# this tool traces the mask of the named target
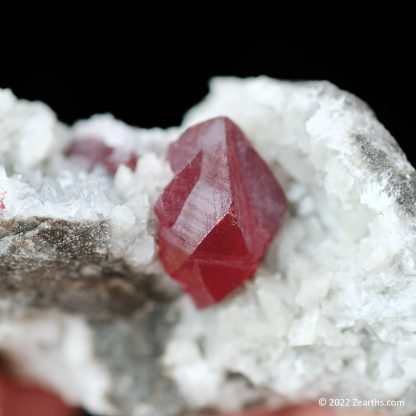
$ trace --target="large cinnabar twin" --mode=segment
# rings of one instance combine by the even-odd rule
[[[286,201],[282,188],[265,162],[253,148],[237,125],[227,117],[218,117],[193,126],[186,130],[177,141],[171,144],[168,151],[168,158],[175,176],[162,193],[154,208],[159,221],[158,238],[161,260],[167,273],[181,284],[184,290],[190,294],[198,307],[205,307],[220,301],[253,275],[267,247],[278,230],[286,207]]]

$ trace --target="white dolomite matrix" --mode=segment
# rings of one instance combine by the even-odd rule
[[[19,372],[20,376],[31,378],[40,378],[42,382],[62,393],[68,402],[83,403],[86,407],[96,409],[102,414],[113,414],[115,410],[103,393],[111,388],[110,380],[105,371],[92,354],[92,342],[90,329],[81,318],[66,315],[52,311],[38,316],[34,315],[15,319],[0,319],[0,343],[3,350],[10,351],[13,363]]]
[[[0,91],[0,186],[0,199],[6,207],[0,210],[0,349],[14,359],[21,371],[53,387],[73,402],[98,413],[135,416],[172,415],[191,409],[210,407],[231,411],[260,400],[274,404],[326,397],[389,400],[404,400],[405,406],[387,409],[390,414],[410,414],[416,411],[416,300],[415,259],[416,174],[395,141],[362,101],[326,82],[284,82],[262,77],[250,79],[222,78],[213,80],[209,96],[186,115],[183,127],[165,130],[132,128],[106,114],[67,127],[58,123],[52,111],[42,104],[17,101],[8,90]],[[163,273],[157,259],[153,202],[173,175],[164,157],[168,145],[189,125],[219,115],[227,115],[240,126],[275,173],[286,192],[290,208],[281,230],[253,279],[225,301],[205,310],[197,310],[185,295],[176,299],[177,289]],[[96,137],[113,147],[139,154],[136,171],[121,165],[113,179],[99,166],[89,173],[79,160],[64,158],[64,150],[71,140]],[[58,375],[52,366],[39,365],[47,358],[41,346],[47,343],[49,353],[62,369]],[[48,328],[43,337],[35,329],[42,325]],[[161,382],[163,393],[154,393]]]

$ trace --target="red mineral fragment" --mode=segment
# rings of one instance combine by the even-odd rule
[[[229,413],[218,415],[219,416],[335,416],[336,414],[334,408],[322,406],[314,403],[305,403],[281,408],[276,410],[272,410],[264,408],[255,409],[242,411],[234,413]],[[366,416],[366,415],[358,412],[353,416]],[[354,415],[345,413],[344,416],[352,416]],[[367,416],[371,416],[369,412]],[[208,416],[214,416],[213,414]]]
[[[4,201],[5,196],[6,192],[1,192],[0,190],[0,212],[6,208]]]
[[[184,290],[190,294],[198,307],[205,307],[220,301],[253,275],[267,247],[278,230],[286,207],[286,201],[283,191],[268,166],[253,148],[237,125],[226,117],[218,117],[193,126],[184,132],[178,140],[170,145],[168,155],[175,176],[162,193],[154,208],[159,221],[158,239],[161,260],[167,273],[181,284]]]
[[[73,141],[72,143],[66,151],[66,156],[76,156],[81,157],[86,160],[91,168],[99,164],[105,167],[107,171],[110,175],[114,175],[121,164],[124,164],[133,169],[135,168],[137,161],[137,155],[133,153],[126,153],[108,146],[100,140],[93,138],[87,138]]]
[[[81,416],[80,410],[65,404],[60,397],[53,393],[45,390],[37,386],[30,385],[18,380],[12,379],[2,375],[0,378],[0,416]]]

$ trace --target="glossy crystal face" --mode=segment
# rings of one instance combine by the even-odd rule
[[[158,199],[155,209],[159,222],[158,238],[161,260],[167,273],[181,284],[184,290],[190,294],[198,307],[206,307],[222,300],[253,275],[266,249],[278,230],[286,207],[286,200],[282,189],[268,166],[253,148],[237,125],[226,117],[218,117],[193,126],[184,132],[178,140],[170,145],[168,157],[175,176]]]

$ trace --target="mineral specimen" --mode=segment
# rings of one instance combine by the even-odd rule
[[[266,249],[279,227],[286,205],[284,194],[269,168],[248,142],[239,128],[227,117],[218,117],[188,128],[169,148],[168,158],[176,175],[159,198],[155,208],[160,224],[158,235],[161,259],[167,273],[180,282],[184,288],[192,297],[197,306],[204,307],[220,301],[253,275]]]
[[[52,112],[42,104],[16,100],[9,91],[0,90],[0,178],[0,190],[4,206],[0,213],[0,347],[12,359],[19,371],[53,387],[71,402],[103,415],[144,416],[171,416],[205,408],[234,412],[254,404],[265,407],[321,397],[390,400],[402,400],[402,405],[383,409],[393,415],[410,415],[416,412],[416,315],[416,173],[399,147],[364,102],[326,82],[284,82],[262,77],[244,80],[231,78],[213,80],[210,95],[187,115],[181,128],[147,130],[129,127],[108,115],[98,116],[69,128],[58,122]],[[219,115],[228,116],[240,126],[281,184],[288,201],[287,217],[255,274],[236,295],[212,308],[196,309],[188,296],[180,296],[157,260],[156,221],[151,207],[173,176],[166,158],[168,147],[187,127]],[[106,145],[141,155],[135,171],[121,164],[113,178],[101,169],[80,169],[80,163],[63,155],[73,137],[100,137]]]

